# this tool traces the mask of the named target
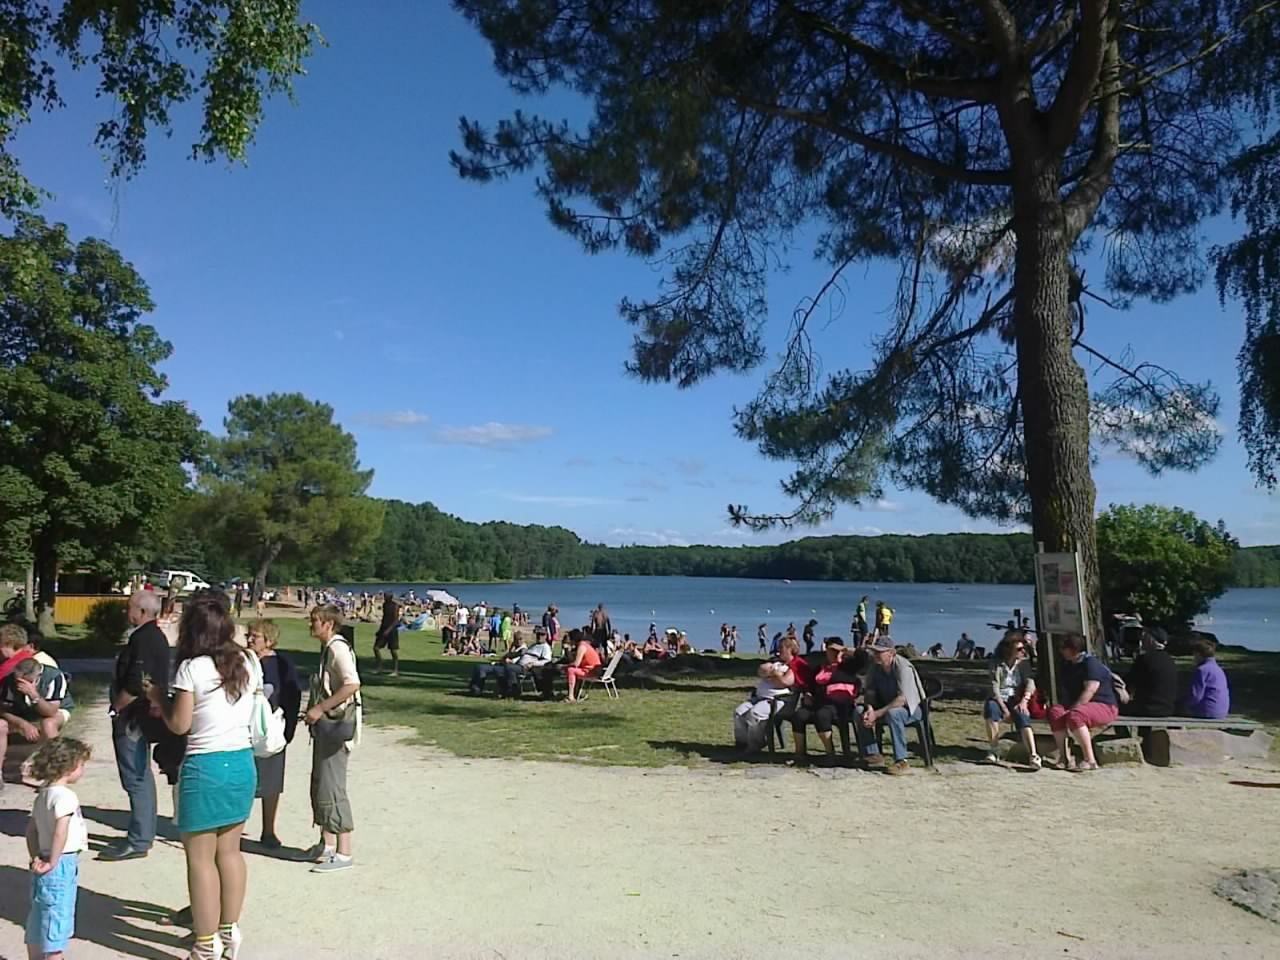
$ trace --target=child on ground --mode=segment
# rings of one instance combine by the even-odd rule
[[[71,786],[80,779],[92,751],[84,742],[69,738],[59,738],[46,743],[33,755],[30,766],[32,777],[43,784],[36,797],[26,835],[31,875],[31,906],[26,925],[26,942],[30,960],[60,960],[74,932],[80,853],[88,849],[88,838],[78,799]]]

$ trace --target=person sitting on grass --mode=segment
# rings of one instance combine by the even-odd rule
[[[856,656],[847,651],[840,637],[832,636],[824,641],[826,659],[814,676],[812,687],[802,695],[792,717],[792,727],[795,744],[795,760],[798,766],[807,763],[806,726],[812,723],[825,750],[824,764],[829,765],[834,761],[835,754],[832,734],[833,726],[838,723],[845,757],[850,758],[848,733],[861,684],[857,676],[866,665],[867,657],[861,650]]]
[[[573,703],[580,699],[575,693],[575,689],[584,678],[598,674],[602,664],[601,656],[591,637],[581,631],[577,631],[578,639],[574,661],[565,668],[568,689],[568,693],[564,702]]]
[[[70,695],[67,677],[59,670],[45,666],[33,656],[28,656],[15,664],[9,674],[0,685],[0,768],[2,770],[11,736],[16,741],[30,743],[47,742],[56,738],[69,719],[74,702]],[[9,645],[18,641],[17,634],[22,634],[21,643],[26,644],[25,630],[14,626],[15,631],[0,639],[0,657],[8,658],[16,654]]]
[[[998,747],[1001,723],[1010,723],[1023,741],[1027,749],[1030,763],[1034,769],[1041,769],[1042,761],[1037,751],[1034,732],[1030,725],[1030,703],[1036,688],[1034,675],[1027,657],[1026,643],[1020,633],[1011,630],[997,647],[992,676],[992,696],[985,703],[985,716],[990,747],[985,760],[990,763],[998,762]]]
[[[504,674],[507,666],[519,660],[526,650],[522,632],[517,632],[514,637],[511,648],[499,660],[487,663],[477,664],[473,669],[468,690],[474,697],[483,695],[486,681],[490,677],[496,677],[500,679]]]
[[[872,767],[884,767],[886,762],[880,751],[880,739],[882,727],[889,725],[895,761],[886,771],[895,775],[908,774],[906,730],[910,724],[919,721],[925,694],[918,674],[909,660],[898,654],[892,638],[878,635],[868,649],[874,664],[867,677],[860,723],[873,735],[863,738],[866,763]]]
[[[1113,677],[1110,670],[1098,659],[1087,652],[1084,639],[1078,635],[1068,634],[1062,638],[1060,649],[1065,662],[1061,682],[1065,703],[1050,706],[1047,716],[1057,744],[1058,756],[1056,768],[1069,771],[1088,771],[1097,769],[1091,731],[1114,723],[1119,713]],[[1077,766],[1068,741],[1068,734],[1081,746],[1083,761]]]
[[[1191,646],[1197,665],[1193,675],[1189,694],[1183,705],[1186,716],[1221,720],[1230,713],[1230,691],[1226,674],[1216,660],[1216,645],[1212,640],[1200,639]]]
[[[770,661],[761,665],[758,670],[759,682],[749,698],[735,708],[733,720],[735,744],[743,757],[758,752],[765,746],[766,738],[770,735],[769,724],[776,715],[773,706],[773,701],[790,693],[796,678],[785,664],[777,661]]]

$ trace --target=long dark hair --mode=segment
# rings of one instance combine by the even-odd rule
[[[203,597],[186,602],[180,622],[177,647],[177,664],[202,656],[210,656],[221,679],[221,687],[230,702],[238,701],[247,688],[250,679],[244,651],[235,641],[235,627],[223,603],[211,597]]]

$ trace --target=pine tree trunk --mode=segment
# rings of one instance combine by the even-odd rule
[[[1070,251],[1056,182],[1041,185],[1040,199],[1017,211],[1015,218],[1017,241],[1014,310],[1020,395],[1024,419],[1027,489],[1031,502],[1033,539],[1052,552],[1079,550],[1090,650],[1101,655],[1105,649],[1099,587],[1099,573],[1094,521],[1096,489],[1091,476],[1089,436],[1089,394],[1086,374],[1074,357]]]
[[[58,575],[58,563],[55,551],[37,543],[33,565],[36,591],[35,618],[37,627],[44,636],[52,638],[56,635],[54,612],[56,600],[56,587]]]
[[[36,618],[35,613],[35,575],[33,563],[27,563],[25,571],[24,616],[29,621],[34,622]]]
[[[255,604],[265,591],[266,577],[270,567],[282,550],[282,544],[275,543],[267,546],[261,558],[254,576],[251,599],[251,603]]]

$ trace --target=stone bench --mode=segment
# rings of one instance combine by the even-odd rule
[[[1267,758],[1272,739],[1261,723],[1241,717],[1228,717],[1221,720],[1183,717],[1130,717],[1121,715],[1112,725],[1095,730],[1095,736],[1113,728],[1125,729],[1127,736],[1095,740],[1095,752],[1100,764],[1148,762],[1158,766],[1168,766],[1173,763],[1198,766],[1219,764],[1227,757]],[[1025,752],[1020,741],[1001,741],[1001,757],[1016,762],[1021,758],[1025,763]],[[1040,719],[1031,721],[1039,744],[1049,732],[1048,721]],[[1057,750],[1050,741],[1042,753],[1054,754]],[[1145,759],[1143,740],[1139,735],[1140,730],[1150,730],[1145,739]]]

